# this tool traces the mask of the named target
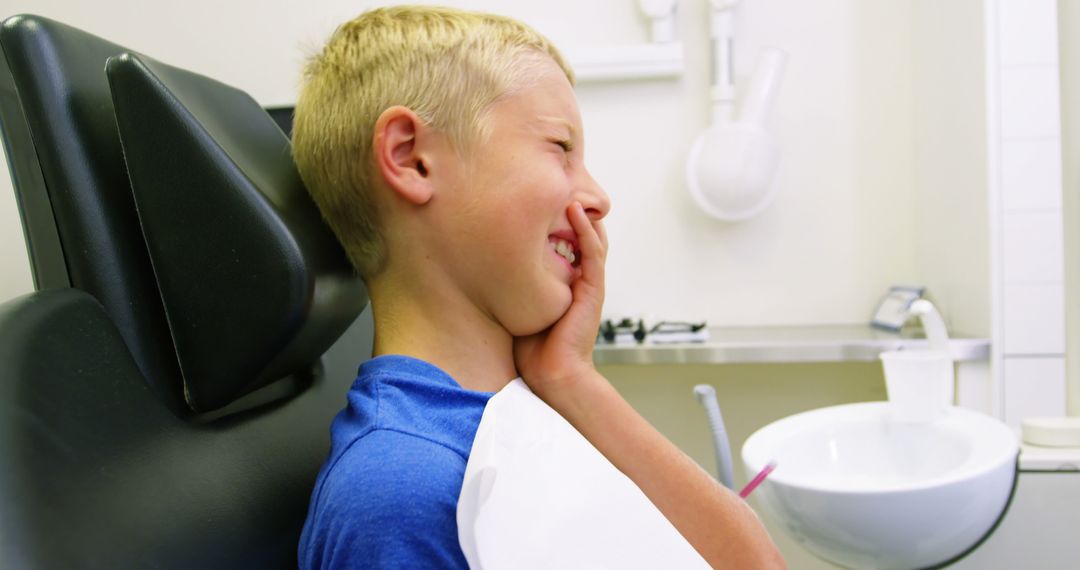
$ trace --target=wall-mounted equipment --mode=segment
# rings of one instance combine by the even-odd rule
[[[582,50],[568,50],[567,54],[578,82],[612,81],[669,78],[681,76],[684,69],[683,44],[675,38],[675,22],[677,0],[638,0],[639,7],[651,23],[651,42],[626,46],[594,47]]]
[[[775,193],[774,176],[779,162],[779,153],[767,125],[777,94],[786,62],[786,53],[776,48],[767,48],[760,53],[753,75],[741,98],[737,97],[734,64],[734,11],[739,0],[710,0],[712,46],[712,125],[695,140],[689,155],[687,165],[687,182],[689,190],[695,201],[707,214],[725,221],[741,221],[757,215],[771,203]]]

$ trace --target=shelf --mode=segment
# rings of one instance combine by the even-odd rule
[[[568,50],[566,54],[579,83],[588,82],[640,80],[677,78],[684,72],[683,48],[681,42],[670,42],[608,47],[595,47],[588,49]]]
[[[597,364],[672,364],[691,363],[714,364],[755,363],[875,362],[881,352],[900,349],[928,348],[925,338],[879,330],[866,325],[825,325],[819,326],[761,327],[710,327],[710,341],[699,343],[661,344],[596,344],[593,361]],[[950,339],[950,350],[955,361],[977,361],[988,360],[990,355],[990,340],[982,338],[966,338],[962,337]]]

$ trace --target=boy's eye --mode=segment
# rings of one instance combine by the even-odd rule
[[[557,140],[553,142],[557,145],[562,148],[563,151],[568,153],[572,151],[574,147],[572,141],[568,140]]]

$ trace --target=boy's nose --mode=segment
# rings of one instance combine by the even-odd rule
[[[610,198],[590,174],[585,173],[583,184],[576,198],[582,205],[586,213],[591,220],[596,221],[605,217],[608,213],[610,209]]]

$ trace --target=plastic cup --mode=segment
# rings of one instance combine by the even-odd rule
[[[936,350],[902,350],[885,352],[880,355],[884,370],[887,393],[893,421],[908,423],[920,423],[932,421],[941,415],[954,401],[954,375],[953,360],[948,352]]]

